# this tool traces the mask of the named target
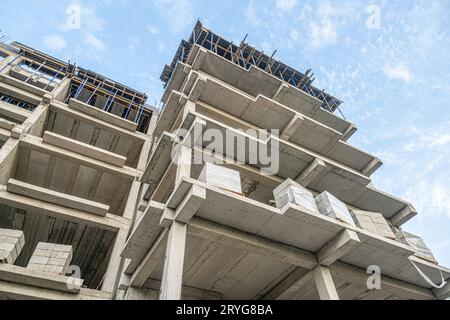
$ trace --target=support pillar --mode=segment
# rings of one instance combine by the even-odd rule
[[[317,288],[319,294],[320,300],[339,300],[339,299],[335,285],[330,272],[329,268],[319,265],[313,271],[314,278]]]
[[[117,234],[112,251],[111,256],[105,275],[102,286],[102,291],[108,292],[114,295],[116,291],[120,277],[120,272],[122,268],[124,262],[120,255],[126,242],[129,231],[129,228],[121,228]],[[124,217],[131,221],[135,212],[137,205],[138,197],[141,185],[141,183],[136,180],[132,183],[124,213]]]
[[[169,230],[166,250],[163,273],[160,291],[160,300],[181,300],[184,260],[187,229],[187,225],[174,220]]]

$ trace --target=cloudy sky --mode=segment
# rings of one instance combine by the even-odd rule
[[[302,71],[312,68],[316,75],[316,85],[344,100],[343,111],[346,117],[357,125],[360,130],[350,139],[351,143],[380,157],[385,165],[373,176],[376,187],[412,202],[419,212],[418,217],[405,225],[405,229],[423,236],[426,242],[433,250],[440,263],[450,266],[450,27],[450,3],[446,1],[377,1],[230,0],[224,1],[166,0],[142,1],[132,0],[64,1],[45,0],[27,1],[3,0],[0,10],[0,29],[15,40],[96,71],[147,93],[151,104],[158,101],[162,93],[162,85],[158,78],[165,63],[169,63],[181,39],[187,38],[198,17],[206,26],[238,44],[248,32],[248,42],[266,52],[277,50],[276,58]]]

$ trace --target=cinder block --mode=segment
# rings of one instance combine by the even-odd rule
[[[66,272],[72,258],[72,246],[47,243],[39,243],[36,248],[28,264],[27,268],[38,271],[41,271],[49,273],[60,274],[64,275]]]
[[[227,190],[237,193],[242,194],[242,188],[240,174],[238,171],[227,168],[210,163],[206,163],[202,171],[199,176],[199,180],[213,186]]]
[[[36,248],[36,249],[47,250],[52,250],[54,249],[56,244],[50,243],[39,242]]]
[[[422,238],[411,233],[395,228],[395,234],[397,241],[401,242],[410,246],[415,250],[415,256],[436,264],[438,263],[434,256],[432,252],[425,243]]]
[[[19,230],[0,229],[0,263],[4,263],[13,264],[19,255],[25,244],[25,240],[23,232]]]
[[[341,201],[330,193],[325,191],[316,197],[315,199],[319,212],[324,215],[334,218],[342,222],[350,224],[355,225],[351,215],[346,205]]]
[[[282,184],[275,188],[273,192],[277,208],[281,208],[290,203],[300,206],[308,210],[313,212],[318,213],[318,209],[312,193],[308,190],[296,182],[290,179],[286,179]]]
[[[50,258],[48,257],[40,256],[36,256],[38,255],[32,254],[34,255],[30,258],[29,263],[34,264],[38,264],[43,265],[48,264]]]
[[[380,235],[392,239],[396,239],[395,235],[391,228],[389,224],[386,220],[381,213],[361,210],[351,210],[351,214],[356,225],[363,229]]]

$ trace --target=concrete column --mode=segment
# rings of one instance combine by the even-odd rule
[[[13,176],[15,171],[18,152],[19,140],[11,138],[10,137],[0,149],[0,184],[5,185],[9,179]]]
[[[111,253],[111,257],[105,274],[102,286],[102,291],[113,293],[113,297],[117,288],[120,277],[120,273],[123,265],[123,260],[120,256],[127,239],[131,226],[131,224],[129,228],[121,228],[116,237],[114,245]],[[127,202],[124,212],[124,217],[130,220],[130,225],[137,208],[137,204],[141,183],[136,180],[132,184],[130,190],[129,196]]]
[[[189,178],[191,173],[191,168],[192,150],[191,148],[181,145],[177,156],[177,168],[175,184],[176,184],[183,178]]]
[[[62,102],[64,102],[67,95],[70,87],[71,79],[66,77],[67,78],[64,78],[54,90],[53,92],[54,100]]]
[[[0,70],[2,70],[0,74],[7,74],[11,68],[19,63],[22,59],[20,58],[15,58],[19,55],[13,54],[12,54],[0,62]],[[7,68],[6,66],[10,63],[11,63]],[[1,69],[5,69],[3,70]]]
[[[187,225],[176,221],[174,221],[169,230],[164,265],[163,273],[160,291],[160,300],[181,300],[184,260],[187,229]]]
[[[320,265],[313,270],[314,279],[316,284],[320,299],[323,300],[339,300],[338,294],[330,272],[328,268]]]
[[[21,126],[16,126],[16,128],[22,128],[18,130],[16,138],[19,138],[25,134],[31,134],[40,137],[42,137],[49,109],[49,104],[40,104],[33,112],[25,121]],[[14,136],[14,130],[13,132],[13,138]]]

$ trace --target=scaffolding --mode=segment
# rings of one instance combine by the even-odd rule
[[[153,112],[151,108],[146,103],[147,95],[126,86],[92,71],[82,68],[71,63],[62,61],[17,42],[13,42],[11,45],[19,50],[19,53],[15,60],[20,59],[20,62],[16,66],[26,71],[29,76],[22,80],[26,83],[35,78],[43,78],[47,81],[43,88],[48,91],[52,91],[52,85],[58,83],[65,78],[71,78],[70,86],[64,102],[68,103],[70,98],[77,99],[94,107],[100,108],[106,112],[112,113],[137,124],[137,130],[141,132],[146,132]],[[96,102],[100,99],[104,99],[100,107]],[[16,61],[11,61],[5,68]],[[84,95],[88,98],[83,99]]]
[[[303,73],[298,71],[279,61],[274,58],[276,51],[271,55],[266,55],[263,51],[259,51],[252,47],[246,42],[247,36],[241,41],[240,45],[236,45],[226,40],[203,26],[199,20],[196,25],[188,41],[182,40],[171,64],[165,66],[160,79],[167,85],[171,78],[176,66],[179,62],[186,63],[194,45],[198,45],[240,66],[248,70],[253,66],[263,70],[289,84],[322,101],[322,107],[331,112],[338,110],[340,111],[339,107],[343,102],[336,98],[313,86],[314,76],[310,69]]]

